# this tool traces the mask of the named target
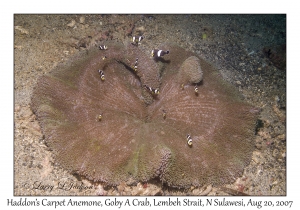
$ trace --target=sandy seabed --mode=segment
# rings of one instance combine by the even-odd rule
[[[280,15],[22,15],[14,15],[14,97],[15,101],[14,124],[14,195],[167,195],[286,195],[286,70],[282,68],[284,62],[278,48],[286,44],[286,15]],[[147,183],[122,183],[118,186],[114,187],[105,186],[100,183],[93,183],[81,177],[71,174],[56,164],[51,152],[44,142],[40,127],[30,107],[30,100],[33,88],[41,75],[49,73],[58,63],[65,61],[74,54],[106,39],[122,41],[138,34],[145,36],[141,48],[146,51],[167,41],[176,43],[187,50],[194,52],[214,65],[226,80],[235,86],[249,103],[262,109],[259,119],[260,126],[255,139],[255,148],[251,162],[244,170],[243,176],[237,178],[234,183],[216,187],[209,183],[201,187],[192,187],[188,189],[176,189],[165,186],[157,180],[153,180]],[[272,60],[274,54],[279,57],[276,61]]]

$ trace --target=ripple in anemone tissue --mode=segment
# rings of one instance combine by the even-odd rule
[[[160,49],[171,51],[163,59],[155,60],[149,55],[142,52],[138,47],[129,44],[107,43],[108,50],[91,49],[78,54],[67,62],[59,65],[49,74],[41,77],[38,81],[33,93],[31,106],[41,126],[47,145],[53,150],[57,162],[66,169],[84,176],[90,180],[104,182],[109,185],[116,185],[125,180],[146,181],[157,177],[164,183],[173,187],[180,187],[199,186],[207,183],[211,183],[216,185],[233,182],[235,178],[241,175],[245,166],[249,164],[254,147],[253,142],[258,112],[253,112],[254,107],[242,101],[238,91],[229,84],[225,82],[212,65],[192,53],[172,44],[163,44]]]

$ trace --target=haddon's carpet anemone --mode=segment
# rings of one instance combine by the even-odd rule
[[[54,152],[57,160],[63,167],[86,177],[91,180],[104,182],[110,185],[116,185],[125,180],[147,181],[157,177],[163,182],[172,187],[188,187],[192,185],[197,186],[207,183],[220,184],[231,182],[241,174],[245,166],[250,162],[253,149],[253,140],[258,110],[254,107],[242,101],[237,90],[221,78],[211,65],[196,55],[175,45],[169,44],[162,45],[160,49],[169,50],[170,53],[161,58],[153,59],[150,54],[145,54],[136,46],[130,44],[108,43],[107,49],[101,50],[97,48],[80,53],[65,63],[60,65],[49,74],[41,77],[34,90],[32,100],[32,107],[40,123],[47,144]]]

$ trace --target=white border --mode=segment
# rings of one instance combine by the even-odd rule
[[[300,90],[298,86],[300,77],[299,60],[299,13],[296,3],[286,1],[277,3],[273,0],[231,1],[217,0],[219,1],[181,1],[159,0],[141,1],[131,0],[115,1],[111,0],[103,1],[61,1],[56,0],[46,1],[36,1],[29,0],[25,1],[12,1],[1,4],[0,20],[1,54],[0,80],[1,102],[1,154],[1,175],[2,181],[0,186],[1,196],[0,203],[1,209],[7,209],[7,199],[13,198],[20,199],[13,196],[13,93],[13,14],[18,13],[122,13],[214,13],[287,13],[287,102],[287,156],[288,160],[287,175],[287,196],[279,197],[254,197],[253,200],[271,200],[274,202],[277,200],[293,200],[294,203],[291,209],[300,209],[299,200],[299,190],[300,188],[298,179],[300,154],[298,129],[299,131]],[[72,197],[73,200],[86,200],[105,199],[107,198]],[[228,200],[238,200],[242,197],[228,197]],[[55,200],[60,200],[60,197],[48,197],[48,199]],[[118,200],[125,200],[127,197],[122,197]],[[160,198],[155,198],[165,200],[166,197]],[[42,200],[43,196],[36,199]],[[35,197],[29,197],[32,201]],[[63,197],[67,199],[70,197]]]

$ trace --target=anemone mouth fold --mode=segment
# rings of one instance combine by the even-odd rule
[[[211,65],[194,54],[172,44],[164,45],[170,52],[162,69],[150,56],[143,53],[135,46],[129,46],[111,43],[106,50],[91,49],[86,53],[81,53],[66,63],[60,65],[49,74],[41,77],[38,81],[33,93],[31,106],[41,125],[47,145],[53,149],[57,161],[65,168],[78,173],[92,180],[104,182],[110,185],[116,185],[123,181],[131,179],[138,181],[146,181],[157,177],[162,181],[173,187],[188,187],[192,185],[198,186],[209,182],[217,185],[231,182],[242,173],[244,167],[250,162],[253,149],[253,140],[258,112],[252,112],[253,107],[241,100],[238,92],[230,85],[221,79]],[[188,72],[192,65],[199,65],[194,68],[204,72],[194,74],[199,80],[187,79],[182,72]],[[192,56],[194,56],[191,66],[183,63]],[[159,89],[159,96],[148,90]],[[192,145],[187,144],[187,134],[192,140]],[[105,80],[100,79],[99,68],[103,73]],[[197,94],[195,94],[194,82],[197,82]]]

